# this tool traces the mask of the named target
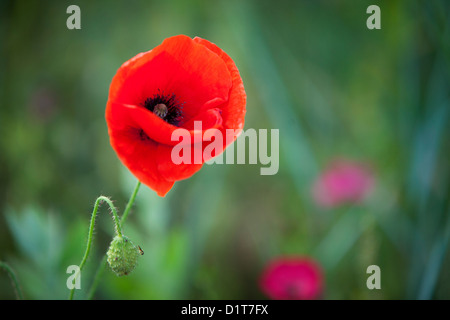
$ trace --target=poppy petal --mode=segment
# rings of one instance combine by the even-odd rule
[[[155,153],[157,152],[159,144],[149,139],[147,140],[140,140],[138,131],[128,130],[119,131],[117,130],[110,130],[110,143],[116,151],[122,163],[143,183],[156,191],[159,196],[164,196],[172,187],[174,183],[173,181],[168,181],[161,176],[157,168],[157,162],[155,158]]]
[[[180,128],[167,123],[148,110],[140,107],[112,102],[108,102],[106,116],[111,127],[118,129],[127,130],[131,127],[138,129],[142,129],[147,136],[157,142],[168,145],[175,145],[179,143],[175,140],[172,140],[173,132]],[[221,109],[215,109],[208,109],[203,111],[194,118],[187,122],[182,129],[186,129],[190,134],[192,142],[198,142],[202,135],[195,130],[195,122],[201,122],[201,132],[214,128],[220,128],[222,124]]]
[[[176,165],[172,159],[172,148],[164,145],[159,145],[157,151],[156,155],[158,164],[157,166],[158,170],[162,177],[168,181],[173,181],[186,179],[190,177],[195,173],[201,169],[203,163],[199,164],[194,163],[194,159],[195,149],[200,147],[194,145],[190,148],[191,152],[191,162],[188,164],[181,163]],[[201,148],[199,151],[201,152]]]
[[[195,36],[194,41],[203,45],[218,55],[226,64],[232,79],[232,90],[231,90],[227,101],[221,108],[223,111],[222,115],[223,119],[223,127],[238,130],[242,130],[244,126],[244,121],[246,110],[246,94],[244,88],[243,82],[238,69],[233,60],[221,49],[216,45],[207,40]]]
[[[198,114],[202,107],[210,101],[225,103],[228,99],[228,95],[232,85],[232,78],[227,66],[217,54],[209,50],[205,50],[204,46],[195,42],[187,36],[181,35],[166,39],[162,44],[149,52],[138,55],[139,57],[123,67],[124,68],[113,82],[112,88],[110,92],[110,99],[122,103],[134,105],[142,105],[146,99],[159,92],[166,94],[175,94],[177,98],[183,105],[183,117],[188,120]]]

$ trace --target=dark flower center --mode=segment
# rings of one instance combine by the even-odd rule
[[[158,104],[154,107],[153,111],[157,116],[163,119],[167,116],[168,110],[167,106],[164,104]]]
[[[176,98],[175,94],[164,94],[159,92],[152,97],[146,99],[144,103],[144,107],[149,110],[162,119],[168,123],[178,127],[182,119],[182,105]]]

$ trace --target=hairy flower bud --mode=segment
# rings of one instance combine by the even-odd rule
[[[116,236],[112,241],[108,250],[107,255],[107,260],[109,265],[114,273],[118,276],[128,275],[132,271],[133,271],[137,264],[137,260],[140,253],[139,249],[125,236]]]

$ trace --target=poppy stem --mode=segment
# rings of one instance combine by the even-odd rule
[[[127,204],[121,219],[121,226],[123,225],[126,219],[130,212],[132,206],[134,202],[140,187],[141,183],[139,180],[138,180],[134,190]]]
[[[85,253],[78,270],[75,274],[75,279],[78,277],[86,262],[89,255],[92,244],[95,222],[99,205],[103,202],[106,202],[109,206],[113,215],[115,225],[115,229],[116,233],[119,237],[122,237],[121,225],[120,220],[117,214],[117,211],[112,202],[108,197],[104,196],[99,196],[96,201],[94,207],[91,217],[88,239]],[[75,287],[70,290],[69,300],[72,300],[74,295]]]
[[[23,300],[23,295],[18,281],[15,273],[11,267],[7,264],[4,262],[0,261],[0,268],[3,268],[8,274],[10,278],[13,285],[16,297],[19,300]]]
[[[138,181],[132,194],[126,206],[120,222],[116,223],[116,228],[120,229],[123,225],[126,219],[130,212],[136,198],[139,189],[141,184],[141,183],[138,179]],[[87,297],[89,300],[93,298],[96,289],[99,283],[107,262],[106,256],[105,254],[95,274],[93,283],[90,289]],[[117,222],[119,220],[115,214],[115,218]],[[73,297],[73,294],[70,295]]]
[[[106,269],[107,260],[107,256],[106,253],[103,257],[101,262],[96,271],[93,282],[89,291],[87,298],[88,300],[92,300],[94,296],[95,292],[96,289],[99,283],[105,269]]]

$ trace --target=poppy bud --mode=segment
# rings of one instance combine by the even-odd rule
[[[133,271],[137,264],[137,260],[140,253],[139,249],[125,236],[115,236],[111,243],[107,253],[107,260],[109,265],[114,273],[118,276],[128,275],[132,271]]]

